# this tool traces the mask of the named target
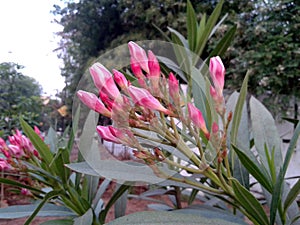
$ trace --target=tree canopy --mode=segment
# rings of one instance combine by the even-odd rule
[[[41,88],[35,79],[24,75],[19,71],[24,67],[17,64],[9,62],[5,62],[0,64],[0,136],[5,135],[9,135],[12,129],[19,128],[19,114],[22,113],[30,124],[37,125],[36,120],[40,117],[41,107],[41,99],[40,101]]]

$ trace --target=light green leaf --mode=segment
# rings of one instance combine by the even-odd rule
[[[276,170],[276,174],[278,174],[281,167],[283,163],[281,151],[281,141],[276,127],[275,122],[271,114],[257,99],[252,96],[250,100],[250,107],[252,127],[255,145],[257,151],[260,159],[263,165],[268,165],[267,157],[265,153],[265,144],[270,152],[274,147],[274,155]],[[272,155],[272,152],[269,153]]]
[[[58,139],[56,132],[51,126],[48,131],[47,136],[45,138],[44,142],[49,146],[52,153],[55,153],[57,149]]]
[[[230,180],[232,181],[232,185],[236,198],[239,203],[246,211],[251,217],[251,221],[255,223],[255,220],[257,225],[269,225],[268,217],[267,216],[262,206],[254,196],[244,187],[235,179],[233,178]]]
[[[89,209],[85,214],[81,216],[74,219],[74,225],[91,225],[93,222],[93,213],[92,209]]]
[[[125,215],[126,211],[127,204],[128,192],[128,188],[116,201],[114,205],[115,213],[115,218],[118,218]],[[121,186],[122,185],[118,184],[116,185],[117,191]]]
[[[150,211],[148,212],[140,212],[128,215],[117,219],[113,221],[108,223],[108,225],[131,225],[135,224],[144,225],[180,225],[184,224],[193,225],[236,225],[241,224],[245,225],[245,222],[230,222],[218,217],[219,218],[208,218],[204,216],[200,215],[188,214],[178,212]]]
[[[113,160],[101,160],[96,164],[91,165],[86,162],[74,163],[65,165],[74,171],[79,173],[88,174],[94,176],[99,176],[104,177],[108,179],[115,179],[117,180],[137,182],[137,181],[151,183],[158,183],[164,181],[164,179],[158,178],[149,167],[143,164],[139,163],[128,162]]]
[[[29,205],[23,205],[11,206],[4,208],[0,208],[0,219],[10,219],[27,217],[31,215],[36,208],[38,204],[31,204]],[[67,208],[63,206],[61,206],[50,204],[45,204],[43,208],[38,212],[37,216],[44,217],[64,217],[75,216],[75,214]]]
[[[285,175],[289,164],[292,156],[293,154],[298,141],[300,133],[300,124],[298,121],[298,124],[295,129],[294,132],[293,136],[291,140],[288,148],[286,154],[283,165],[283,174]]]

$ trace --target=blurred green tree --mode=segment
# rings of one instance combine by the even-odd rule
[[[10,62],[5,62],[0,64],[0,136],[6,136],[10,134],[12,130],[16,128],[20,128],[19,119],[19,115],[22,114],[27,121],[32,125],[38,125],[39,118],[43,115],[40,115],[42,104],[40,97],[41,92],[41,88],[35,79],[24,75],[19,71],[24,67],[17,64]]]

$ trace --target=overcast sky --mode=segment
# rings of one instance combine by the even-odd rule
[[[53,21],[53,16],[50,12],[53,8],[53,4],[61,2],[58,0],[0,0],[0,63],[5,62],[14,62],[26,67],[21,72],[36,79],[43,86],[43,91],[50,95],[54,95],[57,90],[61,90],[64,86],[64,79],[60,75],[61,60],[56,57],[57,53],[52,51],[57,48],[58,39],[53,33],[62,29],[59,25],[50,22]]]

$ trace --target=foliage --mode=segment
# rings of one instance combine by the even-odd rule
[[[100,185],[100,180],[99,176],[92,176],[79,173],[74,174],[65,164],[70,163],[70,155],[74,145],[74,136],[72,131],[69,138],[67,137],[68,129],[60,138],[51,127],[44,141],[39,131],[33,129],[21,118],[20,120],[22,128],[29,139],[18,131],[14,137],[9,139],[10,144],[6,145],[4,141],[0,142],[0,150],[6,157],[1,162],[1,169],[4,170],[4,175],[13,171],[15,172],[15,176],[26,177],[40,184],[36,186],[33,186],[5,178],[0,178],[0,182],[27,191],[39,201],[31,205],[23,206],[12,206],[0,210],[0,218],[16,218],[29,216],[25,223],[29,225],[36,215],[43,216],[61,216],[70,218],[63,220],[55,220],[54,224],[74,224],[92,224],[99,224],[99,219],[104,222],[108,211],[121,195],[128,189],[128,185],[122,185],[117,188],[111,199],[106,206],[101,198],[111,181],[105,179]],[[78,161],[82,159],[80,153],[78,153]],[[76,120],[73,129],[76,130]],[[3,167],[5,161],[5,167]]]
[[[168,26],[175,27],[180,31],[185,31],[185,19],[186,3],[181,1],[167,0],[169,1],[158,0],[152,1],[148,0],[140,1],[124,1],[108,0],[102,1],[84,0],[77,3],[70,1],[63,7],[56,5],[53,14],[59,17],[58,23],[63,26],[63,31],[57,33],[61,38],[59,53],[64,62],[61,75],[65,77],[67,86],[67,95],[64,100],[68,106],[73,105],[71,101],[77,87],[79,81],[85,72],[91,61],[97,57],[103,51],[120,45],[126,43],[131,40],[146,40],[157,39],[162,35],[152,26],[154,24],[165,32]]]
[[[41,88],[40,86],[34,79],[24,75],[20,71],[23,67],[14,63],[1,63],[0,66],[0,132],[0,136],[6,137],[10,134],[13,129],[20,128],[19,120],[19,116],[20,112],[22,112],[27,121],[32,125],[37,125],[41,117],[40,113],[42,105],[40,100]]]
[[[228,63],[229,67],[228,76],[228,87],[235,90],[241,83],[241,79],[247,70],[250,70],[249,87],[249,91],[257,96],[261,96],[261,98],[276,115],[282,110],[286,111],[291,105],[293,99],[291,97],[296,96],[295,103],[299,97],[299,39],[298,31],[300,22],[299,15],[300,6],[298,1],[289,0],[287,1],[271,0],[273,1],[250,1],[242,8],[242,12],[238,12],[232,15],[232,21],[238,24],[238,31],[233,46],[230,50],[228,56]],[[223,30],[227,30],[224,25]]]

